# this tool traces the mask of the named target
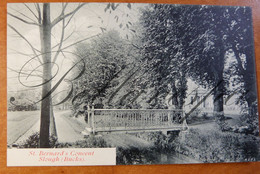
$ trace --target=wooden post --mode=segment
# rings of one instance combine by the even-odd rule
[[[93,102],[91,111],[92,117],[92,129],[94,135],[95,133],[95,122],[94,109],[94,104]]]

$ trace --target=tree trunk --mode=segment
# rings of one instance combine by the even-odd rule
[[[56,138],[57,138],[57,133],[56,129],[55,120],[53,109],[53,107],[51,104],[50,117],[50,135]],[[52,105],[52,100],[51,103]]]
[[[233,49],[234,52],[237,60],[240,71],[244,84],[244,88],[245,92],[241,95],[243,95],[243,99],[246,101],[248,108],[248,113],[252,115],[256,115],[257,111],[257,109],[255,105],[254,104],[257,100],[257,95],[256,78],[255,73],[256,75],[255,68],[255,62],[253,57],[252,57],[254,54],[254,50],[250,47],[246,49],[245,50],[246,59],[245,68],[243,67],[242,62],[240,58],[239,51],[235,49]]]
[[[183,109],[183,106],[185,102],[187,87],[187,81],[186,76],[185,76],[181,74],[180,73],[180,78],[177,80],[173,80],[171,85],[172,93],[172,105],[174,105],[176,109]],[[176,82],[178,83],[176,86]]]
[[[44,3],[43,6],[43,17],[42,24],[40,28],[41,32],[41,47],[43,62],[43,83],[44,83],[42,87],[42,97],[43,99],[41,105],[41,114],[40,135],[40,148],[49,148],[50,146],[49,142],[50,128],[50,116],[52,111],[51,102],[51,95],[47,95],[51,90],[51,81],[47,82],[52,76],[51,52],[51,31],[50,10],[50,4],[48,3]]]
[[[222,87],[221,83],[217,88],[216,86],[216,90],[214,92],[213,98],[214,106],[214,110],[213,108],[214,114],[214,116],[217,118],[222,118],[224,116],[224,112],[223,103],[224,105],[223,98],[223,92],[221,88],[222,88]]]
[[[179,92],[179,109],[183,109],[184,103],[185,103],[187,88],[187,79],[185,75],[183,74],[185,73],[181,73],[180,84],[178,94]]]
[[[175,80],[173,80],[171,86],[172,94],[171,101],[172,99],[172,104],[177,110],[179,106],[178,98],[177,89],[175,84]]]
[[[254,115],[258,114],[257,113],[257,106],[253,104],[257,101],[257,93],[256,80],[255,61],[253,55],[254,57],[254,52],[253,47],[249,47],[245,49],[246,61],[246,67],[244,77],[245,89],[246,93],[245,95],[245,99],[248,105],[249,113],[249,114]]]
[[[223,107],[224,103],[223,97],[224,95],[224,88],[225,90],[223,79],[223,70],[220,70],[219,68],[219,72],[217,72],[216,84],[215,89],[213,93],[213,103],[214,107],[213,112],[213,116],[214,116],[217,123],[220,127],[221,130],[223,130],[224,126],[224,105]]]

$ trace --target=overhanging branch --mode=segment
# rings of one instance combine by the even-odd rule
[[[41,10],[39,4],[40,3],[35,3],[35,7],[38,13],[38,21],[40,25],[41,23],[42,18],[41,15]]]
[[[63,38],[63,42],[67,40],[72,36],[75,31],[74,29],[64,40]],[[59,46],[59,43],[54,46],[51,48],[53,49]],[[65,25],[65,27],[66,27],[66,26]]]
[[[55,63],[59,54],[61,50],[62,45],[64,40],[65,26],[65,19],[63,19],[62,22],[62,31],[59,45],[58,49],[54,57],[53,62]]]
[[[102,34],[98,34],[87,38],[85,38],[76,42],[65,47],[60,50],[64,50],[72,46],[87,40],[98,36]]]
[[[19,20],[20,21],[30,25],[34,25],[39,26],[39,24],[34,22],[30,22],[19,17],[12,14],[8,12],[7,14],[14,18]]]
[[[56,19],[55,18],[51,24],[51,28],[52,27],[54,26],[62,20],[70,16],[71,15],[72,15],[77,12],[80,8],[84,6],[86,4],[82,3],[84,4],[81,4],[75,9],[69,13],[67,14],[65,14],[61,13]],[[65,5],[63,9],[66,7]],[[63,10],[62,11],[63,13]]]
[[[42,62],[38,56],[36,52],[36,51],[39,52],[40,52],[38,49],[34,48],[30,42],[17,30],[12,26],[9,24],[8,23],[8,27],[9,27],[15,32],[24,40],[26,41],[26,42],[31,48],[33,52],[37,57],[40,63],[42,63]]]
[[[33,15],[38,21],[39,19],[37,15],[36,15],[28,5],[24,3],[24,5]]]

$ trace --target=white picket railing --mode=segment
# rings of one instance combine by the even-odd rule
[[[96,109],[93,107],[88,107],[88,125],[87,129],[92,133],[99,132],[122,131],[130,131],[137,130],[135,131],[148,130],[152,130],[169,129],[173,128],[180,129],[184,129],[185,126],[187,126],[186,121],[180,122],[181,119],[184,115],[184,111],[176,109]]]

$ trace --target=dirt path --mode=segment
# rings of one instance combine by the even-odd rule
[[[84,137],[81,133],[85,128],[84,126],[77,122],[77,120],[76,119],[73,123],[72,119],[74,118],[69,118],[70,114],[69,110],[64,112],[61,112],[57,114],[55,114],[56,129],[57,131],[58,142],[63,143],[72,143],[84,139]]]

